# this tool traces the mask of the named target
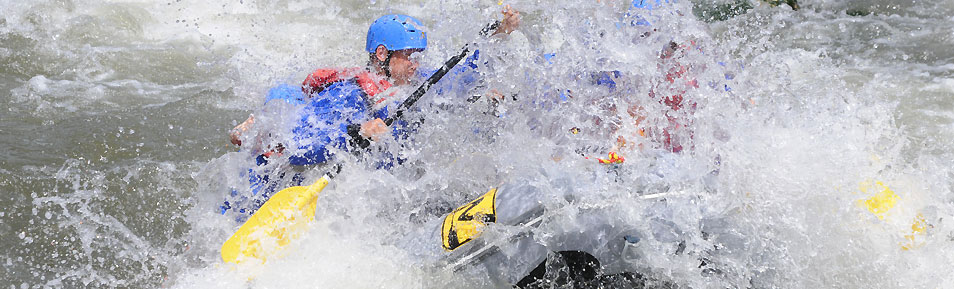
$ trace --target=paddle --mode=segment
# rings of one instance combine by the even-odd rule
[[[405,111],[418,101],[432,85],[439,81],[446,73],[460,62],[469,52],[469,43],[462,48],[460,53],[452,57],[445,62],[444,65],[433,74],[420,86],[399,106],[395,112],[384,121],[387,125],[391,125],[396,120],[402,117]],[[484,27],[479,33],[480,36],[485,36],[499,26],[500,22],[497,21]]]
[[[327,173],[311,185],[290,187],[277,192],[244,223],[221,247],[222,260],[229,263],[239,263],[248,259],[257,259],[263,261],[303,233],[307,223],[314,218],[318,195],[325,187],[333,177],[332,173]],[[469,43],[463,47],[461,52],[449,59],[408,97],[385,122],[388,126],[403,116],[404,112],[412,106],[426,93],[429,88],[443,77],[469,53]],[[370,141],[362,138],[356,133],[361,126],[351,125],[347,129],[359,147],[364,148],[370,146]],[[480,35],[486,36],[498,26],[500,22],[494,22],[481,30]]]
[[[314,219],[315,209],[318,195],[329,182],[330,178],[327,173],[313,184],[308,186],[297,186],[284,189],[274,195],[247,220],[221,247],[221,255],[224,262],[238,263],[250,257],[262,260],[290,242],[301,234],[308,221]]]

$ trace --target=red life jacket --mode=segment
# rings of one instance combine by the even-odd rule
[[[319,93],[332,84],[350,79],[354,79],[361,88],[364,93],[368,95],[368,100],[372,106],[384,101],[386,97],[377,96],[380,93],[388,89],[393,85],[386,79],[373,74],[368,70],[361,68],[351,68],[335,69],[321,68],[310,74],[302,83],[302,89],[305,94],[309,96]]]
[[[684,97],[688,90],[698,88],[698,81],[690,75],[691,67],[678,61],[674,55],[669,55],[659,64],[658,68],[666,73],[663,81],[659,81],[650,88],[649,97],[654,98],[660,97],[657,100],[669,109],[663,112],[670,123],[667,126],[651,130],[650,134],[661,141],[664,148],[677,153],[684,149],[684,144],[690,145],[694,135],[694,130],[690,127],[693,121],[688,116],[693,114],[696,108],[696,102]],[[690,44],[677,47],[673,53],[680,53],[684,55],[689,52],[691,48],[696,46],[694,42],[690,42]],[[664,94],[657,93],[657,89],[668,92]],[[683,113],[676,113],[682,109]]]

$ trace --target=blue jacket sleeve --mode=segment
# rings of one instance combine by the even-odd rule
[[[300,105],[304,104],[306,99],[300,87],[286,84],[280,84],[270,89],[267,94],[265,102],[266,104],[273,100],[282,100],[293,105]]]
[[[449,93],[467,97],[466,93],[472,89],[478,84],[479,78],[479,73],[477,69],[481,63],[479,61],[479,50],[474,50],[472,54],[460,62],[452,69],[439,81],[431,88],[439,95],[446,95]],[[436,69],[424,73],[428,77],[437,71]]]
[[[331,85],[313,98],[304,106],[301,112],[301,117],[293,131],[293,139],[289,161],[293,165],[309,165],[327,162],[332,157],[331,148],[347,150],[347,126],[353,123],[360,123],[368,119],[367,105],[364,99],[364,93],[354,81],[344,81]]]

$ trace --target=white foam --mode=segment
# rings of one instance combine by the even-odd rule
[[[619,11],[574,1],[514,4],[526,12],[523,30],[507,39],[480,42],[481,53],[491,66],[482,71],[485,86],[519,94],[492,115],[484,104],[454,107],[452,97],[443,100],[447,108],[423,107],[430,114],[414,148],[400,151],[418,171],[397,169],[394,174],[363,167],[345,153],[346,170],[320,199],[319,221],[286,258],[272,261],[246,286],[251,269],[232,270],[218,260],[218,245],[236,228],[229,218],[211,213],[229,187],[246,185],[240,174],[252,161],[236,152],[199,165],[206,168],[195,174],[198,192],[178,192],[196,202],[185,217],[192,229],[183,239],[157,245],[138,235],[118,217],[98,214],[93,200],[117,201],[101,189],[106,174],[71,162],[54,176],[74,190],[65,196],[37,198],[33,205],[44,208],[72,208],[60,214],[39,210],[35,214],[57,222],[79,238],[82,254],[93,259],[95,248],[115,245],[115,255],[169,268],[171,284],[181,288],[262,287],[402,288],[485,279],[489,276],[430,275],[411,249],[396,246],[394,239],[431,220],[496,185],[547,170],[586,176],[580,200],[599,195],[631,206],[619,214],[635,223],[677,212],[671,219],[695,251],[672,257],[672,245],[655,239],[649,249],[660,258],[644,261],[677,283],[705,287],[710,280],[698,273],[699,254],[716,254],[727,273],[723,286],[802,287],[935,287],[950,284],[950,222],[940,219],[953,211],[947,202],[951,169],[943,157],[910,147],[911,129],[899,126],[896,102],[910,98],[925,100],[917,91],[954,92],[954,79],[938,75],[954,70],[954,64],[907,66],[881,59],[861,59],[882,55],[839,45],[840,33],[833,25],[859,20],[839,13],[776,11],[763,6],[747,21],[728,23],[731,35],[709,36],[705,24],[670,13],[661,15],[660,32],[638,42],[634,32],[615,27]],[[208,101],[210,106],[257,110],[267,88],[279,82],[297,83],[314,67],[363,65],[363,35],[371,18],[384,13],[414,13],[433,29],[427,63],[437,63],[474,38],[473,33],[501,8],[493,3],[424,2],[209,1],[198,3],[146,0],[133,2],[3,3],[7,25],[0,28],[38,41],[37,53],[52,60],[12,91],[13,102],[32,109],[35,115],[54,118],[95,109],[157,106],[196,95],[199,90],[228,91],[238,97]],[[703,51],[686,56],[704,85],[686,94],[700,103],[692,118],[698,128],[694,151],[674,160],[669,174],[702,179],[716,158],[721,162],[717,185],[661,179],[666,185],[712,186],[712,198],[673,200],[667,212],[630,199],[629,192],[654,159],[649,152],[633,152],[615,177],[591,159],[576,158],[576,144],[562,139],[570,127],[599,130],[592,119],[632,121],[621,107],[638,102],[653,110],[664,106],[646,96],[651,88],[667,81],[657,54],[671,39],[681,44],[697,40]],[[855,188],[869,179],[884,181],[902,198],[886,222],[857,204],[869,197]],[[136,287],[143,279],[121,280],[106,270],[89,266],[72,268],[46,284],[54,286],[70,280]],[[931,226],[919,250],[902,251],[899,246],[917,213],[924,213]],[[618,70],[623,74],[616,91],[588,84],[590,72]],[[729,228],[719,240],[702,239],[699,227],[717,218]],[[581,137],[594,147],[611,147],[613,132],[598,132]],[[290,113],[271,115],[275,128],[298,120]],[[169,163],[155,165],[165,171],[184,173],[193,168]],[[950,112],[925,107],[925,116],[954,118]],[[128,63],[142,59],[147,67],[167,70],[147,73]],[[556,100],[555,91],[572,90],[573,100]],[[553,64],[542,65],[542,53],[558,53]],[[730,239],[721,250],[707,251],[706,245]],[[174,252],[178,241],[192,244],[187,253]],[[827,1],[815,7],[845,8],[845,4]],[[117,32],[96,25],[127,23]],[[887,16],[876,20],[889,25],[904,18]],[[541,177],[529,181],[548,188],[551,180]],[[105,228],[115,241],[103,241],[98,231]],[[743,63],[745,68],[718,66],[718,62]],[[139,175],[130,171],[120,177],[127,183]],[[949,134],[935,133],[927,136],[949,141]],[[151,269],[131,268],[129,272],[152,274]],[[873,42],[900,45],[887,37]],[[725,71],[734,72],[736,79],[725,81]],[[136,136],[155,132],[136,128]],[[35,238],[20,231],[17,239]],[[635,136],[635,127],[620,130]],[[554,154],[568,158],[556,163]],[[131,52],[132,57],[110,57]]]

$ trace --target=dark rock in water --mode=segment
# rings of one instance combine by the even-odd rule
[[[754,7],[749,0],[734,0],[736,1],[712,5],[707,3],[695,2],[693,8],[693,14],[703,21],[707,22],[724,21],[736,16],[744,14]],[[794,10],[799,10],[800,8],[796,0],[759,0],[773,6],[788,5]]]
[[[866,10],[858,9],[849,9],[845,11],[847,15],[852,16],[866,16],[870,14],[871,14],[871,12]]]
[[[694,3],[693,12],[698,18],[706,22],[724,21],[736,16],[746,13],[749,10],[753,8],[752,4],[746,0],[737,0],[734,2],[712,5],[698,3]]]
[[[773,6],[779,6],[783,4],[785,4],[789,6],[794,10],[799,10],[800,8],[797,2],[797,0],[760,0],[767,3]]]

